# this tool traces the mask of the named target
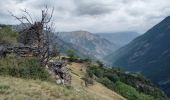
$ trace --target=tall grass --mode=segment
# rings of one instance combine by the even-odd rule
[[[15,77],[19,77],[27,79],[35,79],[46,80],[50,80],[50,76],[48,72],[46,71],[44,67],[40,66],[40,65],[39,61],[35,58],[17,58],[14,56],[8,56],[8,57],[0,59],[0,75],[7,75]]]
[[[18,33],[13,31],[12,30],[10,26],[4,25],[2,26],[1,24],[0,29],[0,43],[16,43],[18,35]]]

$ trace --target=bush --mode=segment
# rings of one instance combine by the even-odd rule
[[[94,85],[94,79],[87,74],[84,74],[86,75],[82,78],[85,82],[85,86],[87,87],[89,85]]]
[[[101,67],[103,66],[99,64],[97,65],[91,65],[87,68],[87,72],[90,77],[95,76],[93,75],[97,76],[97,81],[101,83],[107,87],[108,88],[117,92],[128,99],[129,100],[166,100],[166,97],[164,96],[160,90],[153,86],[153,85],[150,81],[146,80],[143,76],[136,74],[126,73],[126,72],[119,69]],[[142,87],[139,85],[142,84]]]
[[[134,88],[119,81],[117,82],[116,82],[115,86],[115,90],[123,96],[129,100],[167,100],[163,98],[155,98],[152,96],[141,93],[140,93]]]
[[[67,51],[67,55],[68,55],[70,61],[75,61],[79,58],[76,54],[76,52],[72,49],[71,49]]]
[[[50,76],[48,72],[46,71],[44,67],[40,66],[40,65],[39,61],[35,58],[21,58],[17,59],[13,57],[5,57],[7,58],[0,59],[0,75],[7,75],[15,77],[19,77],[27,79],[35,79],[46,80],[50,80]]]
[[[104,65],[101,61],[97,60],[96,62],[101,69],[102,67],[103,69]]]
[[[118,75],[114,73],[106,73],[105,72],[104,77],[106,77],[113,82],[121,81],[120,80],[120,79]]]
[[[105,77],[103,78],[98,80],[98,81],[110,89],[114,90],[114,83],[107,78]]]
[[[104,72],[105,71],[100,68],[94,65],[92,65],[88,67],[87,72],[88,73],[89,73],[90,77],[92,73],[93,74],[99,78],[102,78],[104,73]]]

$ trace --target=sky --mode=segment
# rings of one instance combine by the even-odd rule
[[[36,21],[40,18],[41,14],[41,10],[46,4],[50,9],[50,7],[54,7],[54,13],[52,21],[55,23],[55,31],[67,31],[84,30],[95,33],[109,33],[116,32],[133,31],[141,33],[145,32],[166,17],[170,15],[170,0],[0,0],[0,23],[3,24],[19,24],[19,22],[10,15],[9,11],[18,16],[22,16],[22,12],[21,9],[27,9]]]

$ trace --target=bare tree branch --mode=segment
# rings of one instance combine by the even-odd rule
[[[25,12],[28,16],[30,18],[32,25],[34,23],[33,19],[30,14],[26,9],[23,10],[22,8],[21,11]]]
[[[12,12],[8,11],[11,15],[11,16],[15,18],[22,23],[25,27],[26,29],[27,27],[27,26],[22,20],[23,18],[22,17],[20,18],[14,15]]]

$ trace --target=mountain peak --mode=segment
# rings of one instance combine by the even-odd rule
[[[83,30],[79,30],[75,31],[71,31],[74,32],[81,32],[86,33],[90,33],[90,32]]]
[[[170,16],[168,16],[163,20],[170,20]]]
[[[109,41],[98,36],[98,35],[91,33],[87,31],[74,31],[70,32],[64,32],[59,33],[60,36],[59,37],[66,42],[69,43],[76,45],[76,46],[80,48],[76,48],[78,49],[82,48],[88,52],[83,51],[83,54],[84,52],[86,56],[87,55],[92,56],[92,54],[94,58],[98,58],[100,59],[105,56],[112,52],[112,51],[117,49],[117,46]],[[81,49],[80,51],[82,51]]]
[[[170,16],[167,16],[167,17],[163,19],[160,23],[165,23],[170,24]]]
[[[78,30],[80,31],[74,31],[70,33],[73,35],[74,35],[82,37],[91,37],[95,34],[93,34],[87,31]]]

